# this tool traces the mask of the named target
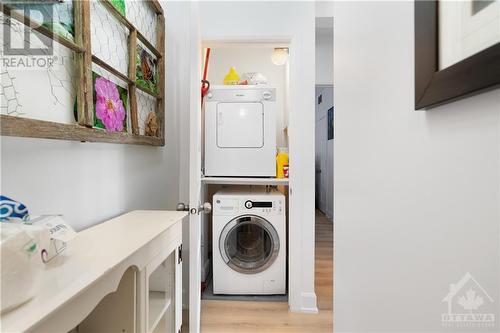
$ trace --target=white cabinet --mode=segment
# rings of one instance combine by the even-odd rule
[[[120,333],[133,332],[162,333],[176,333],[180,331],[182,323],[182,293],[182,268],[181,251],[182,245],[178,245],[173,251],[166,250],[159,253],[140,271],[132,267],[125,272],[116,291],[105,296],[86,318],[76,326],[73,333],[108,333],[115,332]],[[137,301],[142,298],[143,302]],[[141,303],[145,306],[140,307]]]
[[[80,232],[69,245],[68,250],[48,263],[42,278],[40,291],[35,298],[14,310],[1,315],[2,331],[15,332],[85,332],[99,333],[168,332],[176,333],[180,331],[182,315],[182,262],[181,258],[182,240],[182,221],[186,214],[182,212],[152,211],[134,211]]]

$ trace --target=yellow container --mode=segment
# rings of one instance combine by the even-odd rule
[[[237,73],[234,67],[231,67],[228,73],[225,77],[223,82],[225,86],[226,85],[238,85],[240,78],[239,74]]]
[[[288,171],[285,172],[285,168],[287,169],[289,165],[289,160],[288,149],[286,148],[278,148],[278,152],[276,158],[276,162],[277,170],[276,174],[277,178],[288,178]]]

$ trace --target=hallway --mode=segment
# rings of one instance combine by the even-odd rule
[[[315,256],[316,270],[315,282],[319,314],[315,315],[289,312],[287,302],[249,302],[215,301],[203,300],[201,315],[201,332],[246,332],[250,333],[259,332],[333,332],[333,285],[332,281],[333,275],[333,224],[321,212],[316,211],[316,235]]]

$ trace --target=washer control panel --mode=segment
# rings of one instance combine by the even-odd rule
[[[219,215],[232,216],[240,214],[266,215],[270,216],[283,214],[285,211],[285,197],[276,195],[272,196],[268,195],[254,196],[239,195],[241,196],[230,196],[214,195],[213,200],[213,215]]]
[[[283,207],[283,201],[279,199],[274,199],[272,200],[261,200],[263,201],[255,200],[244,200],[244,211],[251,212],[265,213],[272,214],[281,214]]]

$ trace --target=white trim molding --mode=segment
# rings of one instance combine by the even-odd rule
[[[301,307],[300,312],[307,313],[317,314],[318,313],[317,302],[317,298],[315,293],[313,292],[304,292],[302,293],[301,294]]]

